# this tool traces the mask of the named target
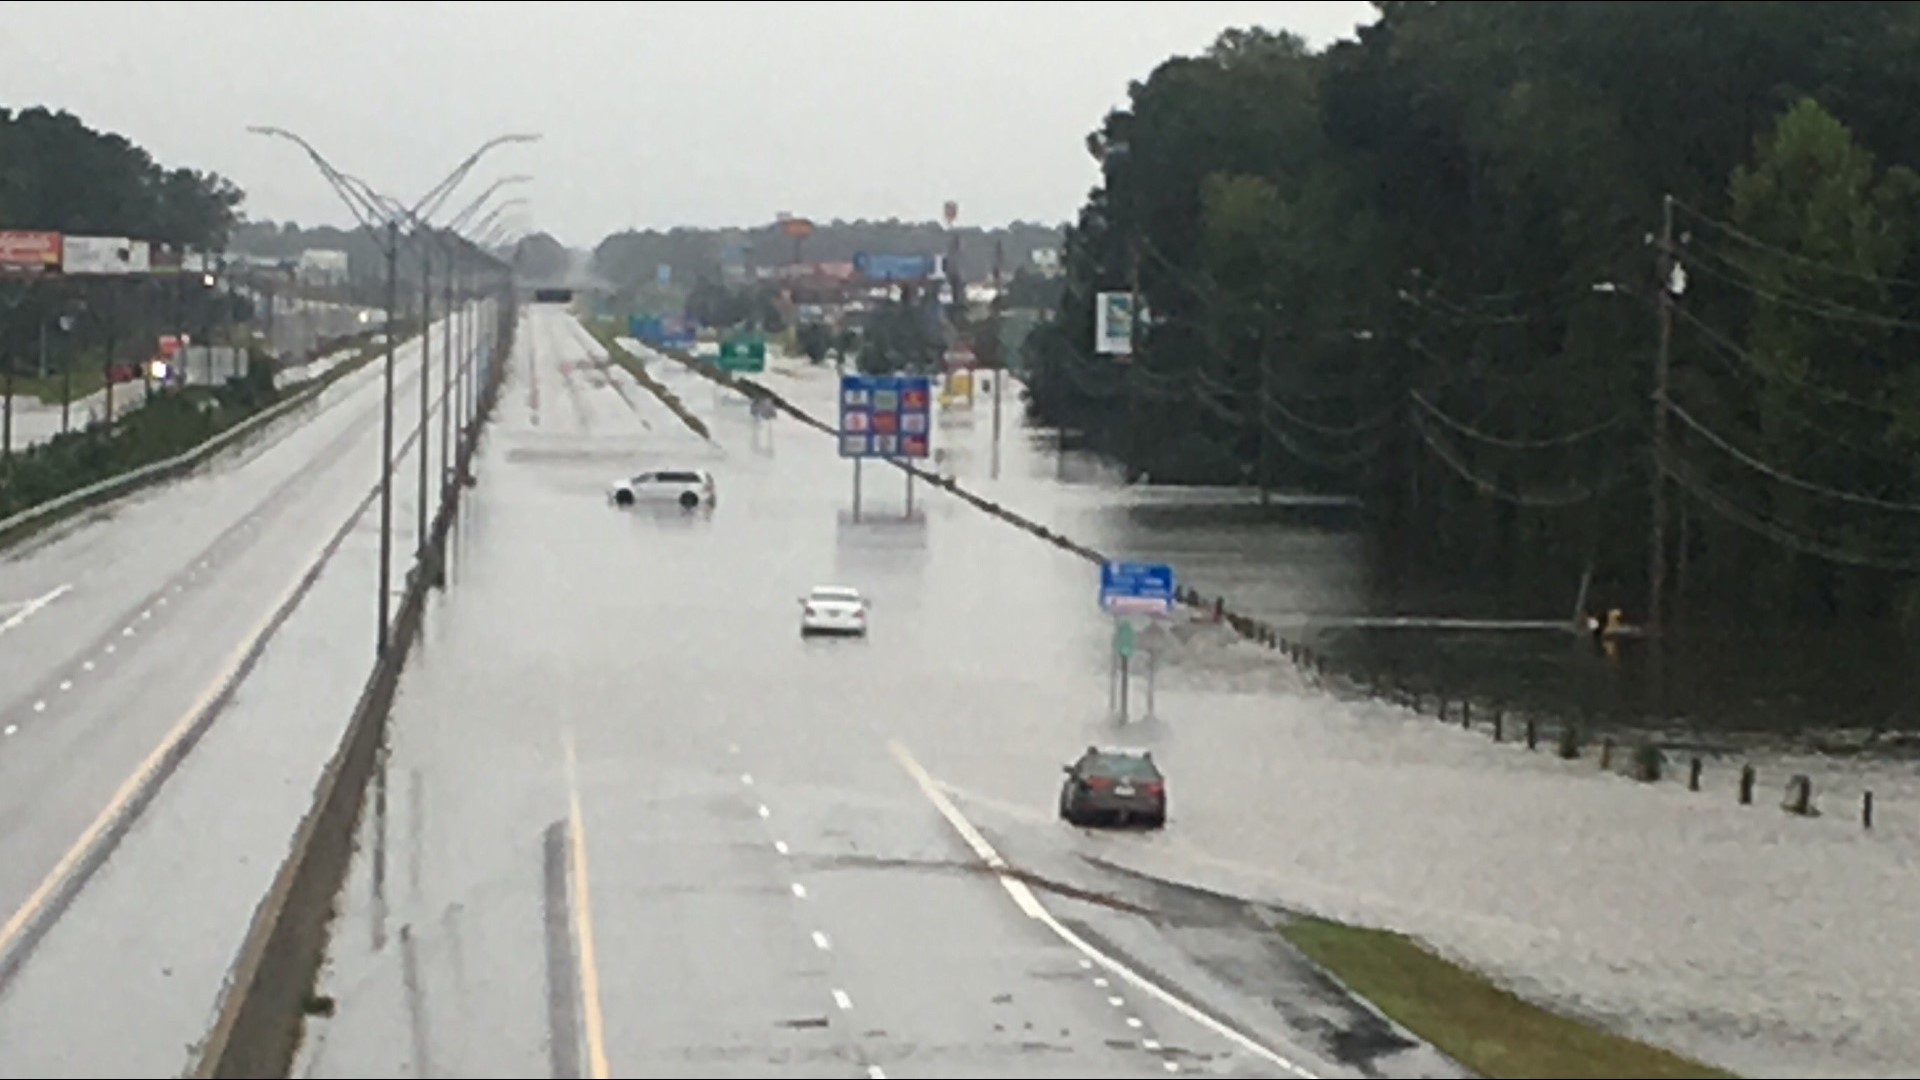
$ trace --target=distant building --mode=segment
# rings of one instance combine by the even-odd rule
[[[301,252],[294,273],[303,284],[324,286],[344,284],[349,280],[350,263],[348,253],[339,250],[312,249]]]

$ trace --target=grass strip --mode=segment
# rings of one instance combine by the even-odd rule
[[[1494,1080],[1580,1080],[1629,1077],[1650,1080],[1692,1080],[1696,1078],[1734,1078],[1738,1076],[1535,1006],[1475,973],[1439,957],[1403,934],[1314,919],[1299,919],[1279,929],[1295,947],[1397,1023],[1476,1074]]]
[[[664,404],[691,430],[705,439],[711,440],[710,430],[704,421],[684,404],[674,392],[652,376],[641,361],[618,343],[616,333],[596,320],[581,320],[606,351],[610,359],[621,366],[638,382]]]

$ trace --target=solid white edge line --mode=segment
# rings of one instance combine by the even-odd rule
[[[17,628],[39,611],[70,591],[74,587],[70,584],[63,584],[43,595],[22,603],[15,612],[0,623],[0,636]]]
[[[1254,1055],[1303,1080],[1320,1080],[1317,1076],[1235,1028],[1219,1020],[1138,973],[1081,938],[1049,913],[1025,883],[1007,876],[1008,864],[899,741],[890,741],[889,749],[936,809],[990,869],[1021,910],[1086,957],[1185,1017]]]

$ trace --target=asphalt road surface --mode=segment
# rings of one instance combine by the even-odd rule
[[[338,1012],[311,1024],[297,1075],[849,1077],[1290,1076],[1458,1076],[1458,1069],[1356,1005],[1282,946],[1270,925],[1283,914],[1114,871],[1088,858],[1112,843],[1155,844],[1155,836],[1093,837],[1053,820],[1060,766],[1090,742],[1131,742],[1105,710],[1107,627],[1095,612],[1093,567],[923,485],[909,516],[901,474],[868,465],[861,521],[850,517],[850,471],[828,437],[783,419],[763,424],[696,376],[654,365],[715,433],[703,442],[625,373],[592,362],[602,353],[562,310],[530,311],[453,570],[399,691],[387,763],[371,799],[324,986]],[[609,483],[646,467],[710,468],[720,492],[712,513],[611,507]],[[869,640],[801,641],[797,597],[819,583],[855,584],[875,601]],[[996,804],[949,791],[947,769],[996,772],[1016,796]],[[1209,798],[1174,773],[1173,831],[1183,797]]]
[[[372,665],[377,619],[378,516],[371,499],[379,475],[381,367],[377,362],[331,386],[299,416],[274,425],[199,473],[78,518],[0,554],[0,949],[0,1076],[175,1076],[206,1027],[219,987]],[[419,348],[410,342],[398,351],[396,394],[393,583],[400,588],[414,544]],[[427,441],[430,468],[440,467],[438,414]],[[138,793],[146,776],[165,781],[143,810]],[[115,846],[118,817],[140,810]]]

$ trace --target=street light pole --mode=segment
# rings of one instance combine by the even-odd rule
[[[441,487],[443,500],[451,485],[451,418],[454,404],[451,392],[453,384],[453,343],[456,315],[455,269],[457,265],[457,255],[450,255],[444,277],[445,309],[442,339],[442,394],[440,436]]]
[[[419,417],[417,440],[418,474],[416,557],[424,560],[427,548],[430,435],[430,385],[432,338],[432,323],[431,248],[423,243],[421,254],[422,280],[422,316]]]
[[[382,464],[379,491],[381,529],[379,546],[377,656],[384,658],[388,652],[390,630],[392,519],[393,432],[394,422],[393,395],[396,363],[395,326],[399,304],[398,285],[398,221],[390,220],[386,226],[386,270],[387,274],[382,449]]]
[[[410,209],[396,204],[335,169],[309,142],[283,128],[256,126],[248,129],[254,133],[286,139],[301,147],[364,228],[384,236],[387,270],[382,459],[379,493],[381,528],[378,604],[377,657],[387,656],[390,637],[393,443],[393,396],[396,362],[396,325],[399,315],[399,241],[402,216],[424,233],[426,222],[485,154],[506,143],[537,141],[538,135],[505,135],[482,144]],[[430,353],[423,351],[423,415],[419,436],[422,456],[422,494],[420,514],[425,517],[426,389]],[[430,285],[423,290],[423,314],[429,313]],[[423,350],[430,346],[430,327],[422,325]],[[425,529],[421,527],[423,552]]]

